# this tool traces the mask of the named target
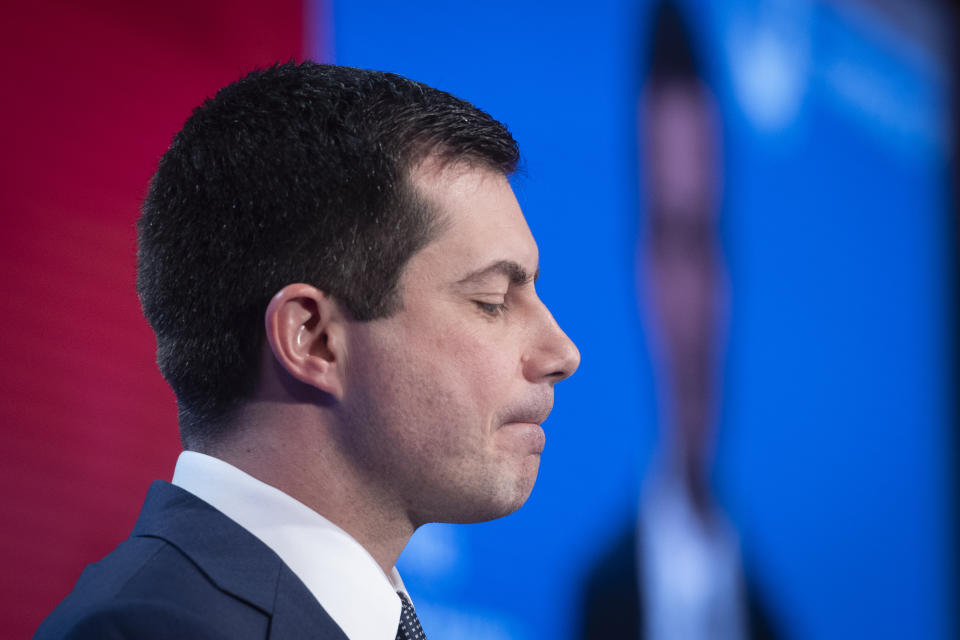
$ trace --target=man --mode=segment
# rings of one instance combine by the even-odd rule
[[[726,267],[720,239],[720,188],[722,182],[720,116],[696,50],[695,38],[679,6],[671,0],[654,5],[649,70],[637,107],[647,204],[638,244],[637,278],[644,304],[660,396],[661,441],[643,486],[636,515],[592,570],[586,583],[581,637],[587,639],[618,637],[697,640],[746,640],[777,637],[760,596],[744,577],[738,536],[713,493],[710,480],[714,441],[717,435],[723,332],[728,302]]]
[[[519,160],[516,144],[503,125],[461,99],[392,74],[307,63],[281,65],[255,72],[221,90],[192,114],[160,162],[139,221],[138,290],[146,317],[156,333],[159,367],[176,394],[183,448],[171,483],[154,483],[131,538],[82,575],[75,589],[39,629],[37,637],[412,638],[423,635],[394,564],[415,529],[428,522],[476,522],[506,515],[522,505],[535,482],[554,385],[575,371],[580,355],[534,292],[539,252],[506,178]]]

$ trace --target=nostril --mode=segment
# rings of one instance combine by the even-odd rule
[[[556,370],[547,376],[554,384],[569,377],[576,371],[579,366],[580,360],[580,355],[579,351],[572,342],[565,335],[564,338],[568,344],[561,356],[558,364]]]

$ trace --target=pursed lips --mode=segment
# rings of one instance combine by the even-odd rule
[[[552,401],[549,406],[545,406],[540,408],[532,408],[511,413],[501,424],[541,424],[546,420],[553,408]]]
[[[501,425],[514,424],[532,424],[541,425],[547,418],[552,410],[553,400],[552,395],[548,398],[541,398],[535,399],[527,403],[508,412],[505,419],[501,421]]]

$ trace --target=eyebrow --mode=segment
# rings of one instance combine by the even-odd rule
[[[472,272],[457,282],[457,284],[468,284],[483,280],[491,275],[502,275],[507,277],[512,285],[521,285],[536,282],[539,276],[539,267],[532,275],[518,263],[514,261],[506,260],[499,260],[487,266]]]

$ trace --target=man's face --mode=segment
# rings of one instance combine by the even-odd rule
[[[720,250],[718,222],[719,202],[717,186],[721,169],[715,158],[719,135],[712,95],[698,82],[679,80],[657,86],[646,96],[645,149],[647,153],[650,233],[640,237],[645,244],[638,253],[647,259],[637,267],[646,280],[655,334],[663,346],[661,369],[670,398],[669,414],[672,443],[693,465],[702,466],[707,460],[713,437],[717,360],[720,356],[719,331],[726,302],[723,256]]]
[[[411,258],[400,280],[403,309],[390,318],[352,324],[347,343],[344,407],[350,427],[345,437],[385,506],[404,510],[415,526],[431,521],[472,522],[500,517],[520,508],[534,486],[545,436],[540,425],[553,407],[553,384],[571,375],[579,363],[579,353],[535,293],[533,280],[538,270],[538,249],[507,180],[496,171],[459,164],[445,166],[431,159],[413,171],[412,181],[420,195],[433,205],[442,226],[438,237]]]

